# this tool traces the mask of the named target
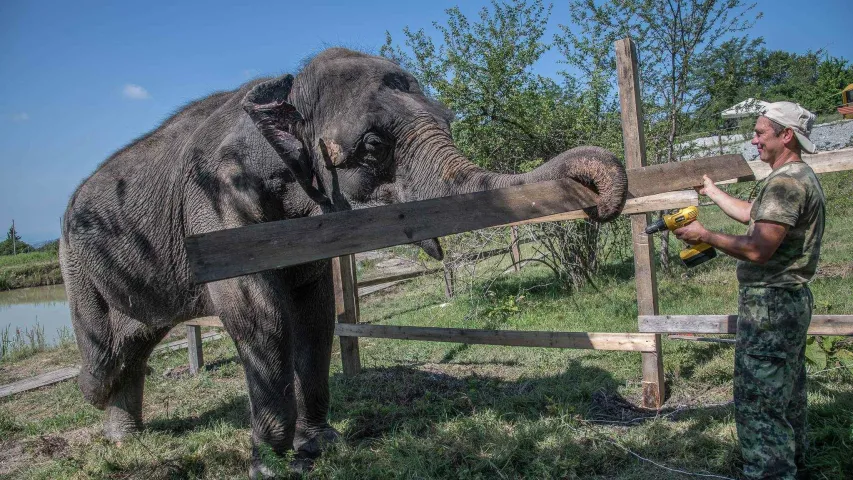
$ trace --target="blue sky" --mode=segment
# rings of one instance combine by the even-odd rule
[[[0,235],[4,236],[13,218],[23,240],[34,242],[59,237],[59,219],[73,190],[98,164],[129,141],[151,130],[183,104],[218,90],[231,89],[253,77],[293,71],[302,59],[328,46],[341,45],[376,52],[384,42],[386,29],[399,44],[404,26],[434,33],[431,22],[446,20],[445,10],[456,5],[471,19],[488,0],[374,1],[244,2],[226,1],[182,2],[151,0],[142,3],[73,1],[41,2],[6,0],[0,2]],[[765,38],[767,47],[800,53],[821,48],[853,62],[853,52],[849,39],[849,3],[845,0],[820,0],[807,4],[792,0],[759,0],[757,9],[765,14],[750,33]],[[548,36],[569,19],[566,1],[555,2]],[[548,52],[537,66],[539,74],[552,75],[561,68],[557,52]]]

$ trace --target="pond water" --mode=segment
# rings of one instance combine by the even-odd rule
[[[15,328],[32,330],[37,324],[44,329],[45,340],[49,343],[56,343],[59,332],[63,327],[71,330],[71,320],[64,285],[49,286],[0,291],[0,332],[9,327],[10,336],[14,336]]]

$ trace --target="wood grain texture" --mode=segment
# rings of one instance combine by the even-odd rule
[[[409,340],[514,346],[608,350],[646,352],[654,350],[653,334],[623,333],[550,332],[546,331],[513,331],[397,326],[358,324],[360,325],[338,324],[335,333],[339,335]]]
[[[640,315],[639,320],[639,331],[646,333],[663,333],[734,334],[737,330],[737,315]],[[808,332],[809,335],[830,335],[853,336],[853,315],[813,315]]]
[[[159,345],[153,350],[153,353],[159,353],[187,348],[189,343],[187,339],[183,339]],[[201,334],[201,344],[209,341],[218,339],[223,337],[223,333],[219,332],[206,332]],[[222,326],[220,321],[219,325],[212,325],[215,326]],[[216,317],[218,322],[218,317]]]
[[[202,344],[202,336],[201,327],[196,325],[186,325],[187,335],[187,343],[189,367],[191,374],[197,374],[200,369],[204,364]]]
[[[824,152],[820,152],[816,154],[807,154],[802,156],[803,161],[811,166],[815,173],[819,174],[836,172],[841,171],[853,170],[853,148],[848,148],[834,151]],[[716,177],[708,176],[718,184],[725,184],[764,179],[770,174],[771,168],[766,163],[759,161],[749,161],[747,164],[753,172],[752,176],[738,178],[721,181],[716,181]]]
[[[0,386],[0,398],[53,384],[76,377],[79,373],[81,367],[73,366],[45,373],[37,376]]]
[[[703,184],[703,174],[714,180],[718,178],[722,180],[752,178],[755,174],[741,154],[719,156],[699,158],[690,160],[639,167],[627,164],[629,198],[637,198],[665,192],[688,189]]]
[[[629,197],[637,198],[661,192],[652,190],[663,182],[668,185],[670,180],[674,183],[667,191],[678,190],[701,184],[701,174],[697,183],[695,178],[683,178],[682,175],[695,175],[695,172],[683,172],[677,177],[664,179],[643,178],[643,174],[662,172],[676,164],[669,164],[647,167],[639,70],[635,43],[629,37],[615,42],[623,137],[628,178]],[[631,216],[638,309],[641,314],[658,314],[658,300],[656,274],[654,266],[654,247],[644,232],[648,219],[648,212]],[[662,405],[665,393],[660,335],[653,337],[654,350],[642,354],[643,389],[642,402],[644,407],[658,408]],[[678,187],[677,182],[689,180],[690,184]]]
[[[595,204],[597,196],[569,178],[488,191],[330,214],[289,220],[272,222],[190,236],[185,240],[189,261],[197,282],[207,282],[349,254],[536,218],[588,207]],[[655,194],[700,184],[684,179],[684,168],[675,163],[652,170],[630,173],[628,178],[642,185],[638,190]],[[738,162],[744,163],[741,157],[710,157],[692,165],[700,170],[691,173],[701,184],[701,174],[709,172],[739,171]]]
[[[626,203],[621,214],[627,215],[679,208],[698,205],[698,194],[693,190],[684,190],[680,191],[669,192],[637,198],[629,198]],[[589,218],[587,214],[582,210],[574,210],[574,211],[513,223],[506,226],[516,226],[528,224],[533,224],[549,222],[573,220]]]
[[[336,318],[337,324],[356,324],[358,320],[358,301],[353,266],[354,262],[351,255],[332,258],[332,270],[334,289]],[[340,341],[341,358],[345,376],[354,376],[361,372],[360,356],[358,339],[354,337],[341,336]]]
[[[185,241],[190,263],[197,282],[206,282],[338,256],[433,238],[593,206],[597,198],[594,193],[570,179],[562,179],[482,192],[329,214],[319,216],[272,222],[190,236]]]

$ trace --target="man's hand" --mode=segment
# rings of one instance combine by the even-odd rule
[[[719,190],[711,179],[707,175],[703,175],[703,186],[699,187],[694,187],[695,191],[699,194],[709,196],[708,192],[714,189]]]
[[[685,226],[675,230],[674,233],[677,238],[686,242],[689,244],[694,245],[705,242],[704,239],[709,231],[697,220]]]
[[[744,224],[748,224],[750,219],[751,203],[732,197],[715,185],[713,181],[707,175],[703,175],[703,185],[700,187],[694,187],[697,193],[707,196],[723,210],[730,217]]]

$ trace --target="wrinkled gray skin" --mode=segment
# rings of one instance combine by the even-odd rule
[[[194,284],[183,243],[185,236],[269,221],[316,215],[326,212],[439,197],[572,176],[599,193],[599,204],[588,212],[603,222],[616,216],[624,204],[627,180],[623,169],[611,153],[587,146],[563,153],[527,175],[502,175],[483,171],[464,158],[454,146],[449,132],[450,112],[424,95],[413,77],[388,60],[343,49],[330,49],[318,55],[297,75],[249,82],[234,91],[217,93],[186,106],[157,129],[108,158],[73,194],[64,218],[60,254],[75,332],[84,364],[78,382],[85,399],[106,412],[104,433],[115,441],[139,429],[147,358],[156,344],[179,322],[202,315],[218,315],[235,343],[246,374],[250,401],[253,453],[251,477],[271,476],[257,450],[264,443],[280,454],[294,447],[300,457],[315,458],[323,444],[339,437],[326,421],[329,404],[328,378],[334,324],[333,287],[328,260],[201,285]],[[443,254],[435,240],[420,245],[437,259]]]

